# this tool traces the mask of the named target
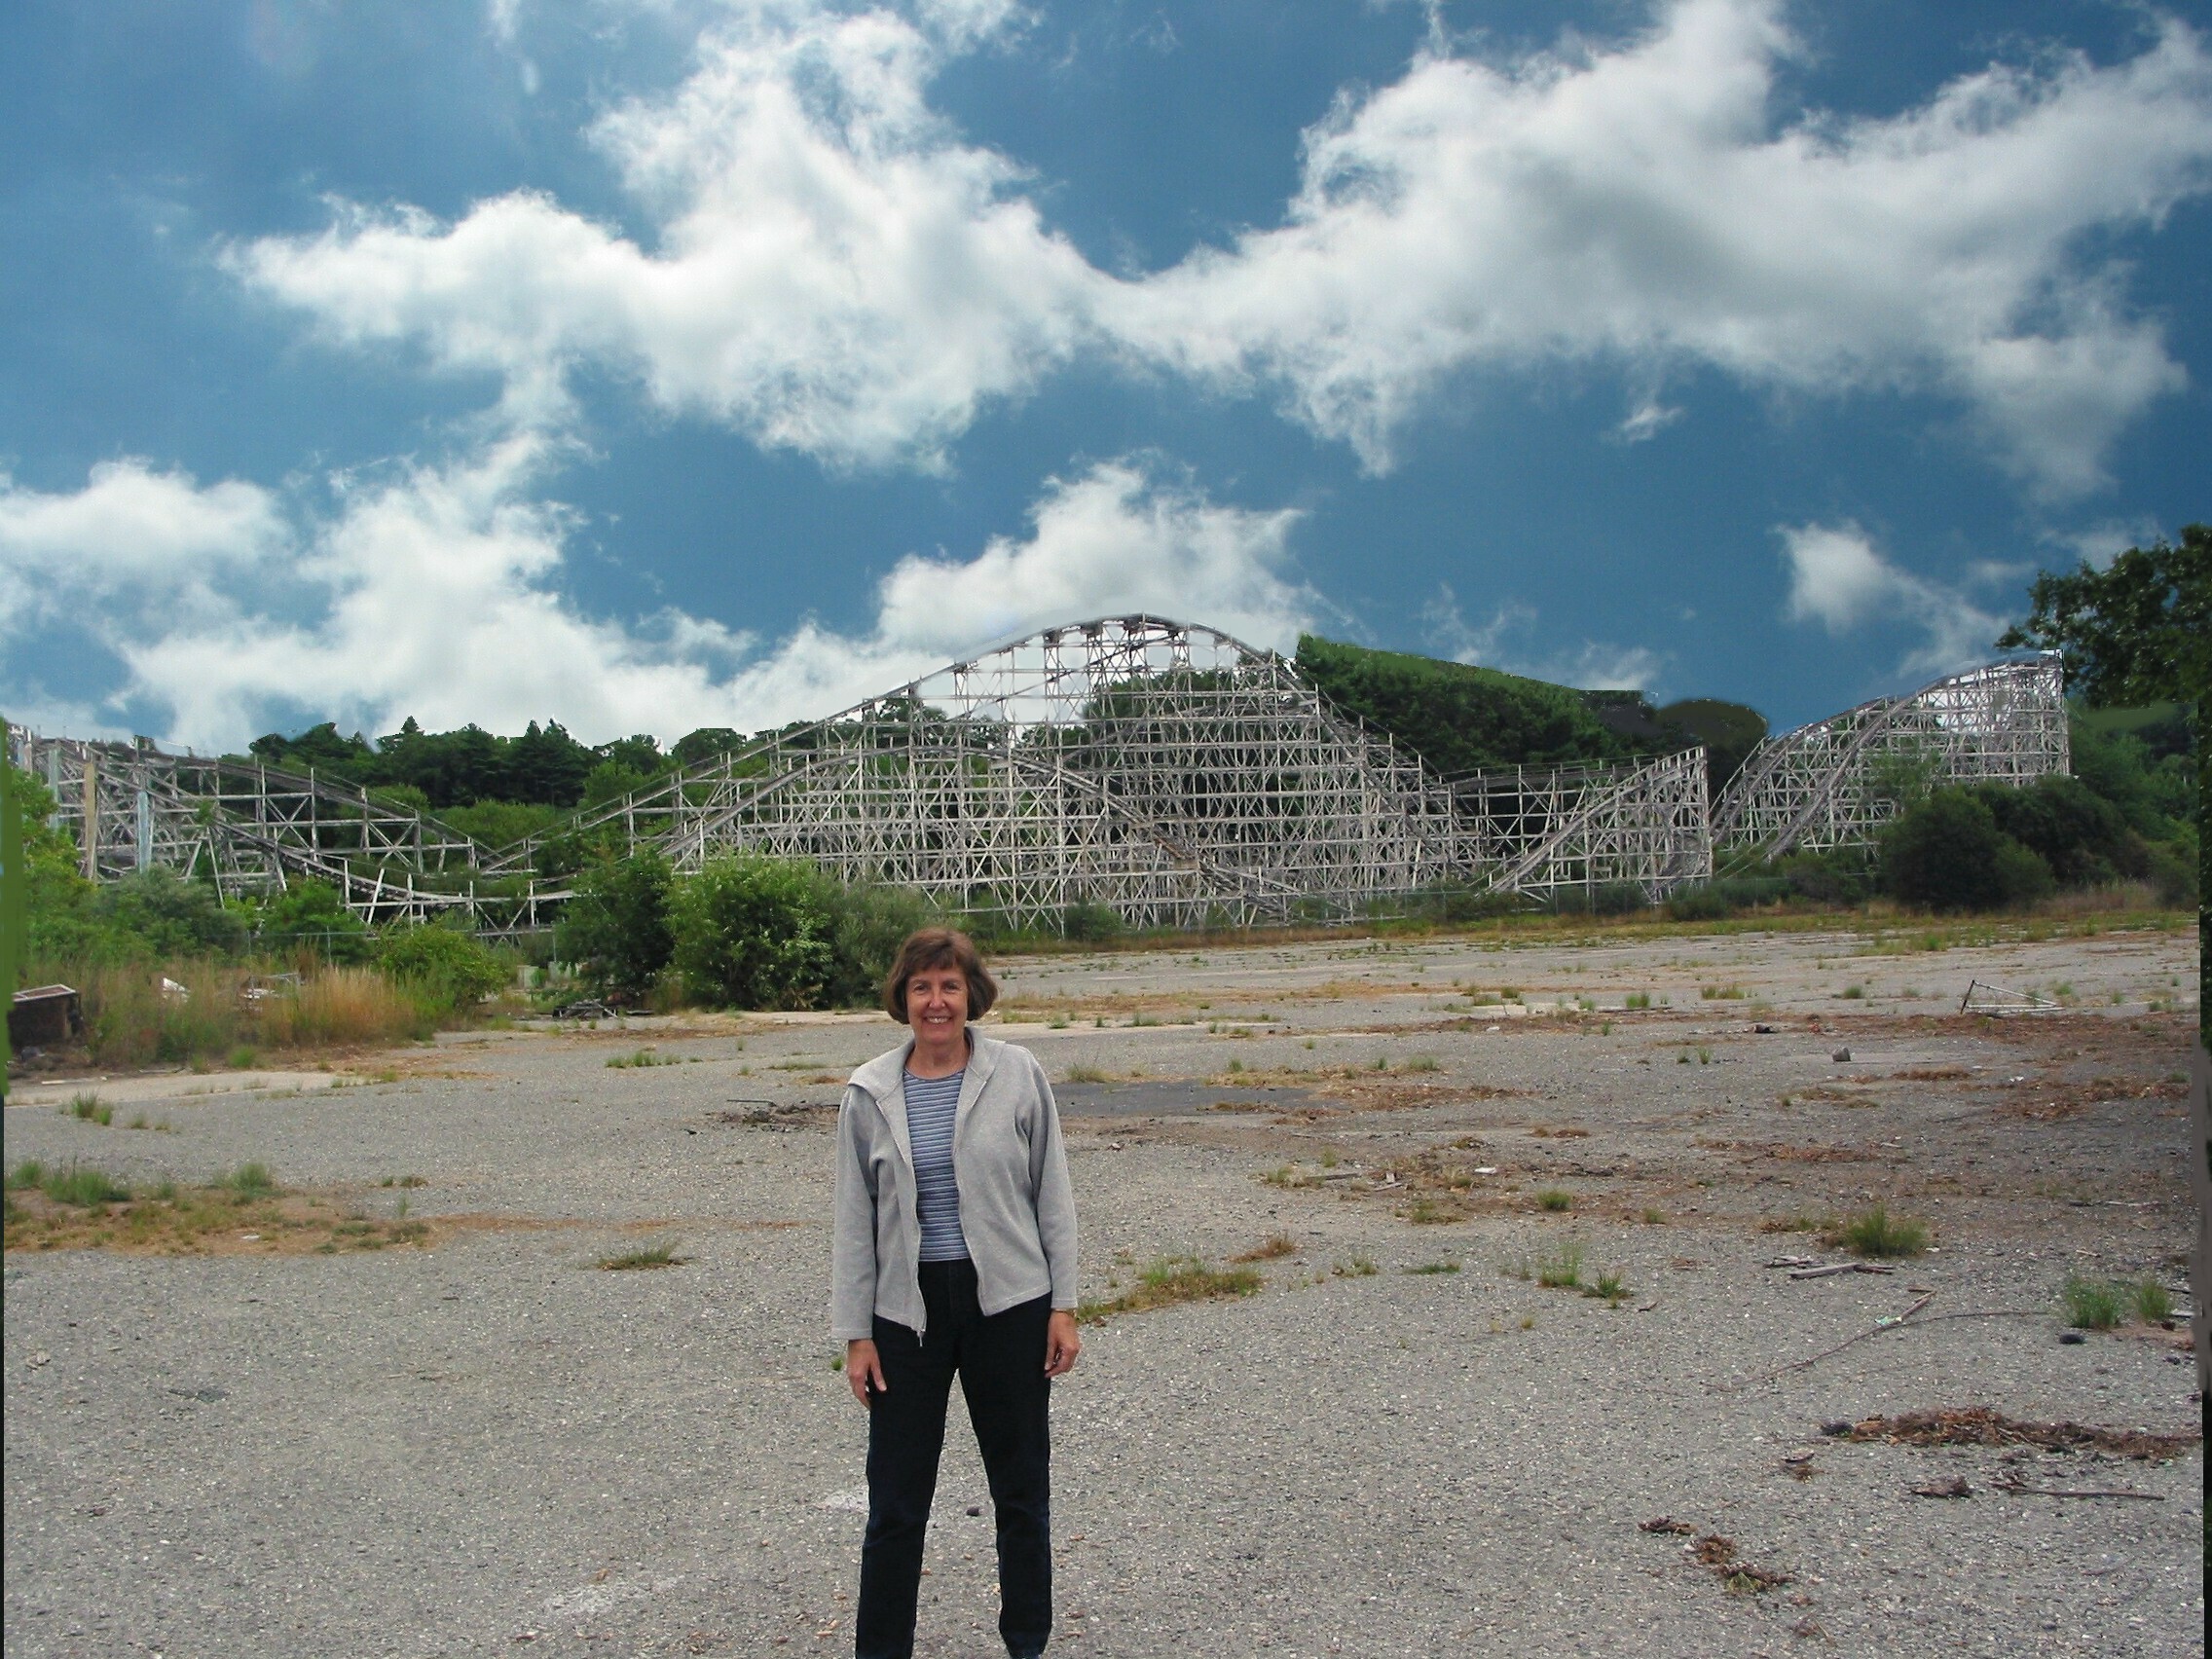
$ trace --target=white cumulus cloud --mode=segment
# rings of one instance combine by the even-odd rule
[[[1220,505],[1156,461],[1113,461],[1045,489],[1023,536],[995,538],[970,558],[907,555],[879,581],[871,624],[849,635],[810,621],[768,643],[682,610],[627,619],[589,616],[562,589],[571,512],[543,497],[560,446],[529,434],[509,437],[441,465],[407,464],[372,480],[343,480],[335,508],[286,516],[256,487],[231,480],[205,487],[135,464],[98,472],[75,494],[0,493],[0,556],[56,610],[74,615],[122,667],[127,681],[107,710],[55,710],[68,730],[117,726],[123,709],[166,711],[158,729],[176,743],[232,748],[303,707],[336,719],[343,728],[386,732],[411,714],[434,729],[474,721],[501,731],[552,717],[591,742],[643,730],[670,739],[703,723],[754,729],[830,712],[902,683],[1005,635],[1094,615],[1148,610],[1224,626],[1262,645],[1289,646],[1320,604],[1292,574],[1287,541],[1298,514]],[[0,644],[36,619],[20,607],[0,612]],[[0,682],[18,709],[49,706],[35,687]],[[176,603],[176,571],[192,571],[192,604]],[[162,579],[122,581],[142,569]]]
[[[2062,52],[1960,77],[1915,107],[1875,119],[1782,108],[1777,75],[1799,52],[1777,0],[1674,0],[1635,34],[1492,62],[1432,40],[1394,84],[1341,99],[1306,136],[1302,183],[1277,223],[1138,278],[1100,272],[1044,221],[1017,162],[958,135],[928,102],[929,83],[950,56],[1003,37],[1015,13],[993,0],[899,12],[787,1],[718,14],[680,87],[613,107],[593,132],[627,183],[646,233],[633,238],[528,191],[484,201],[455,222],[344,205],[321,236],[259,240],[231,250],[232,268],[345,343],[413,342],[440,368],[497,371],[514,412],[558,417],[571,369],[588,362],[629,376],[657,407],[703,417],[835,465],[939,465],[978,413],[1076,360],[1169,367],[1216,390],[1278,395],[1289,415],[1385,469],[1404,431],[1457,383],[1585,363],[1617,369],[1636,389],[1618,438],[1648,439],[1678,414],[1657,391],[1704,368],[1790,395],[1906,389],[1962,407],[2003,462],[2052,496],[2095,486],[2116,434],[2185,374],[2093,238],[2159,226],[2175,204],[2212,184],[2212,64],[2196,32],[2169,19],[2137,55],[2107,66]]]
[[[1820,624],[1833,637],[1871,625],[1903,626],[1921,633],[1924,641],[1899,663],[1899,673],[1934,676],[1989,661],[2007,619],[1973,605],[1963,592],[1899,568],[1884,557],[1861,526],[1848,522],[1832,525],[1806,525],[1779,528],[1790,583],[1785,612],[1788,621]]]

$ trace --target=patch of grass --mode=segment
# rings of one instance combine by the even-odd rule
[[[73,1163],[69,1168],[45,1171],[37,1188],[55,1203],[81,1208],[127,1202],[131,1197],[129,1188],[99,1169]]]
[[[1341,1161],[1340,1156],[1334,1148],[1325,1148],[1320,1155],[1319,1161],[1323,1169],[1333,1169],[1338,1166]]]
[[[1823,1242],[1832,1248],[1842,1248],[1866,1258],[1899,1258],[1915,1256],[1927,1249],[1928,1230],[1920,1221],[1891,1215],[1885,1205],[1877,1203],[1868,1209],[1831,1223],[1823,1233]]]
[[[1653,1005],[1649,992],[1634,992],[1628,994],[1624,1000],[1624,1008],[1631,1011],[1647,1010]]]
[[[80,1120],[107,1126],[112,1123],[112,1107],[105,1103],[94,1093],[81,1092],[73,1097],[65,1114]]]
[[[1456,1208],[1424,1196],[1414,1200],[1405,1212],[1405,1219],[1415,1225],[1436,1225],[1456,1222],[1464,1218]]]
[[[1555,1254],[1541,1262],[1536,1269],[1536,1283],[1545,1288],[1581,1289],[1584,1250],[1579,1243],[1569,1242],[1562,1246]]]
[[[1865,996],[1865,989],[1863,985],[1859,983],[1853,983],[1846,986],[1841,992],[1837,993],[1838,997],[1844,1000],[1862,1000]]]
[[[2125,1314],[2127,1294],[2123,1288],[2109,1281],[2077,1276],[2068,1279],[2062,1291],[2062,1300],[2068,1324],[2077,1328],[2094,1330],[2112,1329],[2121,1322]]]
[[[605,1271],[646,1271],[684,1265],[688,1259],[677,1256],[674,1243],[660,1242],[628,1251],[602,1257],[596,1266]]]
[[[252,1197],[227,1184],[180,1190],[170,1179],[133,1194],[95,1170],[42,1171],[39,1202],[12,1203],[5,1230],[7,1250],[90,1248],[172,1256],[222,1251],[260,1254],[304,1250],[326,1254],[428,1242],[428,1224],[400,1217],[381,1221],[310,1195],[267,1193]]]
[[[1380,1272],[1377,1265],[1363,1254],[1355,1254],[1347,1261],[1339,1262],[1333,1265],[1332,1272],[1335,1276],[1349,1278],[1373,1276]]]
[[[228,1054],[226,1063],[230,1069],[239,1070],[253,1069],[259,1062],[258,1051],[250,1045],[240,1044],[233,1048]]]
[[[269,1165],[260,1161],[248,1161],[240,1165],[217,1180],[213,1185],[239,1195],[242,1198],[256,1198],[272,1196],[279,1190]]]
[[[1068,1068],[1062,1081],[1071,1084],[1104,1084],[1114,1081],[1113,1074],[1101,1068],[1087,1064],[1078,1064]]]
[[[1789,1217],[1766,1217],[1759,1222],[1758,1231],[1763,1234],[1789,1234],[1821,1231],[1825,1224],[1817,1218],[1800,1215]]]
[[[2156,1324],[2172,1317],[2174,1309],[2173,1297],[2166,1287],[2152,1277],[2145,1276],[2133,1286],[2130,1294],[2133,1309],[2137,1318],[2148,1324]]]
[[[44,1165],[37,1160],[23,1160],[8,1172],[5,1181],[6,1190],[11,1192],[37,1189],[43,1181],[45,1173]]]
[[[1406,1062],[1403,1069],[1412,1073],[1434,1073],[1441,1070],[1441,1062],[1434,1056],[1424,1054],[1414,1056]]]
[[[1230,1258],[1233,1263],[1245,1264],[1283,1258],[1295,1254],[1298,1248],[1295,1238],[1287,1233],[1277,1232],[1251,1248]]]
[[[1539,1208],[1547,1212],[1564,1212],[1572,1208],[1573,1196],[1565,1190],[1554,1188],[1544,1188],[1535,1193],[1535,1199]]]
[[[1087,1300],[1076,1309],[1079,1320],[1094,1324],[1114,1314],[1145,1311],[1186,1303],[1249,1296],[1259,1290],[1264,1282],[1260,1274],[1248,1268],[1210,1269],[1197,1256],[1178,1255],[1159,1257],[1139,1272],[1136,1285],[1110,1300]]]
[[[1668,1217],[1664,1211],[1655,1206],[1645,1206],[1640,1213],[1639,1219],[1642,1225],[1653,1226],[1665,1225],[1668,1221]]]
[[[1624,1275],[1617,1271],[1601,1272],[1593,1286],[1586,1289],[1585,1294],[1593,1298],[1604,1300],[1615,1307],[1630,1294]]]
[[[1722,985],[1704,985],[1700,987],[1701,998],[1708,1000],[1744,1000],[1747,994],[1742,984],[1730,983]]]
[[[1412,1275],[1435,1275],[1459,1273],[1461,1266],[1457,1261],[1446,1260],[1405,1268],[1403,1272]]]
[[[630,1053],[609,1056],[605,1063],[606,1067],[615,1069],[640,1068],[678,1065],[682,1063],[681,1057],[662,1054],[651,1049],[642,1048]],[[796,1062],[791,1067],[779,1067],[776,1069],[795,1069],[799,1066],[815,1062]]]

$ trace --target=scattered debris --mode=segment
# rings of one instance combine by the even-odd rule
[[[2041,1423],[2011,1419],[1993,1409],[1976,1407],[1910,1413],[1892,1418],[1870,1417],[1849,1426],[1846,1437],[1856,1442],[1877,1442],[1924,1447],[1972,1445],[1988,1446],[2034,1446],[2056,1451],[2092,1451],[2144,1459],[2167,1460],[2199,1444],[2201,1436],[2193,1432],[2159,1434],[2146,1430],[2098,1427],[2072,1422]]]
[[[2058,1341],[2063,1346],[2080,1346],[2086,1343],[2087,1337],[2085,1332],[2074,1329],[2068,1329],[2060,1333]]]
[[[2061,1003],[2032,992],[2013,990],[1973,979],[1962,999],[1960,1013],[1977,1013],[1995,1015],[2061,1011]]]
[[[1790,1574],[1777,1569],[1764,1567],[1740,1558],[1734,1540],[1724,1535],[1709,1533],[1699,1536],[1689,1547],[1700,1564],[1713,1570],[1731,1594],[1757,1594],[1791,1582]]]
[[[1831,1059],[1836,1062],[1847,1063],[1852,1060],[1852,1051],[1847,1047],[1839,1047],[1831,1052]]]
[[[617,1011],[603,1001],[596,999],[580,999],[561,1006],[555,1013],[556,1019],[591,1020],[619,1018]]]
[[[2164,1501],[2164,1495],[2124,1489],[2053,1489],[2029,1486],[2014,1473],[2000,1478],[1995,1484],[1996,1489],[2010,1495],[2031,1495],[2056,1498],[2118,1499],[2152,1501]]]
[[[1792,1280],[1806,1280],[1828,1277],[1848,1273],[1890,1274],[1895,1272],[1895,1267],[1864,1261],[1809,1266],[1793,1269],[1788,1276]]]
[[[1694,1525],[1663,1515],[1639,1524],[1639,1530],[1647,1533],[1691,1535],[1695,1530]]]
[[[1956,1477],[1948,1481],[1936,1483],[1911,1489],[1911,1495],[1927,1498],[1943,1499],[1965,1499],[1972,1497],[1972,1491],[1965,1477]]]

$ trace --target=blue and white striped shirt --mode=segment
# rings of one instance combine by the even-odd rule
[[[968,1260],[969,1252],[961,1226],[959,1199],[953,1161],[953,1141],[957,1105],[965,1075],[964,1069],[941,1079],[922,1079],[907,1069],[903,1080],[909,1139],[914,1161],[921,1238],[919,1260],[926,1262]]]

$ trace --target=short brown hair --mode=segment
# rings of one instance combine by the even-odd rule
[[[915,974],[950,966],[959,968],[968,987],[968,1018],[981,1018],[996,1002],[999,987],[983,964],[973,940],[965,933],[949,928],[932,927],[911,934],[899,950],[883,986],[884,1007],[900,1023],[908,1023],[907,985]]]

